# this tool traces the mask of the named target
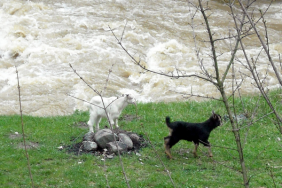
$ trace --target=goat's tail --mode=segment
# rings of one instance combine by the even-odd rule
[[[168,115],[165,120],[166,120],[166,123],[169,128],[172,128],[170,120],[170,117]]]

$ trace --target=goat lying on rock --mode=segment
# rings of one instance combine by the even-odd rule
[[[170,135],[166,137],[164,137],[164,140],[165,152],[170,159],[172,159],[172,154],[171,156],[170,148],[180,141],[180,140],[184,140],[191,141],[195,144],[195,148],[193,152],[194,156],[197,157],[197,150],[199,143],[201,143],[205,146],[209,148],[209,156],[211,157],[213,156],[211,152],[210,144],[208,141],[209,136],[211,131],[216,128],[216,127],[221,125],[221,116],[212,112],[212,114],[210,118],[204,122],[200,123],[191,123],[179,121],[174,122],[170,122],[170,117],[166,116],[166,123],[169,129],[170,133]]]
[[[127,94],[126,95],[122,95],[122,97],[118,98],[117,97],[103,98],[103,103],[100,96],[96,96],[92,98],[89,105],[88,106],[90,114],[90,118],[88,122],[89,130],[90,132],[94,132],[93,127],[93,123],[96,127],[96,131],[99,130],[99,124],[102,117],[108,118],[107,117],[108,114],[109,120],[111,125],[115,125],[116,129],[118,126],[118,119],[123,109],[129,104],[135,104],[135,100],[131,95]],[[106,108],[106,113],[104,108],[104,107]]]

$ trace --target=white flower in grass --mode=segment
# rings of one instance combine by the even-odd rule
[[[278,136],[277,139],[279,142],[281,140]]]
[[[63,146],[56,147],[60,150],[64,149],[63,148]]]

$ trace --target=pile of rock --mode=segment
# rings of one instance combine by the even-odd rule
[[[83,150],[90,151],[95,151],[99,149],[106,149],[110,153],[117,153],[118,151],[122,152],[130,150],[134,148],[134,144],[136,143],[140,143],[140,137],[135,133],[126,132],[123,133],[119,131],[113,131],[109,129],[102,129],[95,133],[91,132],[89,132],[84,135],[82,145],[83,143]]]

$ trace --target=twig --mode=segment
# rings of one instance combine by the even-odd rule
[[[269,171],[271,179],[272,179],[273,183],[275,188],[277,187],[274,179],[274,175],[272,171],[272,169],[269,165],[268,163],[267,165],[267,170]]]
[[[225,167],[240,173],[242,174],[242,171],[236,169],[232,167],[226,165],[213,159],[214,158],[209,157],[210,156],[199,147],[197,148],[203,152],[201,153],[203,153],[212,160],[212,161],[221,165]]]
[[[79,148],[77,156],[78,155],[79,155],[82,150],[83,144],[81,144],[80,148]]]
[[[282,81],[280,75],[280,74],[277,69],[275,65],[269,52],[269,50],[267,46],[262,39],[256,27],[256,26],[251,18],[248,13],[241,0],[238,0],[238,1],[240,5],[242,10],[249,20],[249,21],[252,26],[252,27],[257,35],[258,38],[263,47],[265,52],[266,52],[268,59],[271,64],[277,78],[281,86],[282,86]]]
[[[15,66],[16,70],[18,85],[18,90],[19,102],[20,110],[21,120],[23,139],[25,151],[25,154],[27,159],[29,174],[31,180],[32,186],[33,188],[34,186],[33,177],[32,175],[30,163],[29,156],[27,150],[26,141],[24,129],[23,116],[22,112],[21,99],[20,86],[18,73],[17,66],[16,68]]]
[[[206,96],[194,94],[193,93],[191,88],[191,93],[189,94],[190,93],[185,93],[173,91],[175,93],[183,95],[187,95],[191,96],[188,98],[192,97],[196,97],[210,99],[219,101],[223,101],[220,99],[218,99],[213,97],[207,96],[209,95]],[[186,98],[184,96],[182,97]],[[171,89],[170,91],[172,91]]]
[[[104,109],[104,107],[102,107],[87,101],[83,99],[78,98],[69,94],[65,94],[68,96],[76,99],[87,103],[91,105],[93,105],[102,109]],[[108,104],[109,105],[105,107],[106,109],[115,101],[120,97],[116,97],[118,98],[112,101],[112,102]]]
[[[107,184],[107,187],[110,188],[108,180],[108,177],[106,171],[107,170],[106,165],[106,151],[108,150],[104,149],[103,154],[103,160],[102,158],[103,162],[103,167],[106,180]]]
[[[256,122],[260,120],[273,113],[275,113],[273,111],[261,117],[255,121],[253,121],[247,125],[246,126],[231,130],[227,130],[230,131],[239,131],[245,128],[250,126]]]
[[[264,148],[255,158],[256,161],[262,153],[266,151],[265,150],[271,145],[269,143],[268,145],[264,147]]]
[[[226,149],[230,150],[239,151],[237,149],[225,147],[223,146],[212,145],[205,142],[201,140],[199,140],[199,142],[205,145],[209,145],[213,147],[223,148]]]
[[[238,84],[236,80],[236,84],[237,85],[235,89],[231,89],[233,90],[232,93],[228,98],[229,100],[233,95],[234,97],[235,92],[240,89],[241,86],[244,80],[243,78],[239,84]],[[234,77],[235,81],[236,79]],[[233,84],[232,83],[232,85],[233,85]],[[240,95],[240,94],[239,93],[239,95]],[[233,80],[233,79],[232,79],[232,80]]]
[[[167,173],[174,188],[176,187],[173,181],[169,171],[168,171],[166,167],[162,161],[156,150],[154,146],[151,142],[148,135],[147,134],[143,125],[142,123],[141,126],[142,127],[145,134],[147,138],[147,139],[152,147],[157,157],[161,163],[162,165],[165,169],[165,170]]]
[[[112,64],[111,68],[109,70],[108,76],[106,80],[105,86],[103,90],[102,92],[101,90],[101,95],[107,88],[107,86],[109,81],[110,75],[112,71],[112,69],[115,64],[116,63]]]
[[[120,46],[126,53],[131,59],[133,62],[133,63],[137,65],[144,70],[148,72],[149,72],[172,78],[181,78],[192,77],[196,77],[200,79],[208,81],[214,84],[215,85],[217,85],[217,83],[213,81],[208,78],[201,76],[200,76],[197,74],[183,74],[183,72],[180,76],[180,74],[174,75],[173,73],[171,74],[160,72],[149,69],[142,65],[140,60],[138,61],[129,53],[123,45],[122,43],[117,37],[114,33],[110,26],[108,26],[113,35],[117,41],[117,42]]]
[[[69,65],[73,71],[84,83],[96,93],[99,95],[100,95],[99,91],[90,86],[77,72],[72,66],[69,62]]]
[[[107,110],[103,98],[102,94],[98,91],[90,86],[76,71],[72,66],[73,65],[69,64],[72,69],[77,76],[90,88],[97,94],[100,96],[105,112],[108,122],[110,126],[110,128],[115,139],[114,140],[115,146],[118,148],[117,140],[116,141],[116,136],[114,134],[113,128],[109,118],[109,116],[107,112]],[[130,188],[129,181],[125,172],[124,166],[122,160],[121,155],[119,149],[118,149],[117,150],[119,158],[119,161],[122,168],[123,175],[124,177],[128,188]],[[80,100],[82,100],[81,98]]]
[[[120,43],[122,41],[124,34],[125,29],[127,24],[127,20],[126,22],[121,36]]]
[[[194,18],[197,12],[198,12],[198,8],[196,8],[196,10],[192,16],[191,17],[191,24],[189,24],[192,29],[193,33],[193,38],[195,46],[195,52],[197,56],[198,62],[199,65],[204,75],[206,75],[211,81],[212,79],[212,78],[210,74],[208,72],[203,64],[203,60],[204,59],[200,58],[200,50],[197,45],[196,35],[195,33]]]

